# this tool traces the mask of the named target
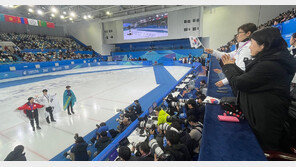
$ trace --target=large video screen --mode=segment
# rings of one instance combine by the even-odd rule
[[[143,17],[139,18],[128,19],[123,21],[124,40],[140,39],[147,38],[152,38],[168,36],[168,23],[167,21],[168,17],[168,13],[160,13],[162,14],[157,14]]]

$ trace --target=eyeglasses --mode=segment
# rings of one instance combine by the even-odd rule
[[[244,32],[238,32],[237,34],[246,33]]]

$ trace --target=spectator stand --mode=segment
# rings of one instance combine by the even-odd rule
[[[220,105],[214,104],[207,104],[206,107],[204,119],[203,137],[199,157],[199,161],[266,161],[266,158],[256,138],[248,124],[247,120],[242,120],[238,123],[222,122],[218,121],[217,116],[222,115],[224,111],[221,109]],[[218,75],[212,70],[216,68],[220,68],[219,62],[216,58],[212,56],[211,59],[210,70],[208,84],[208,88],[207,95],[218,98],[225,97],[229,97],[233,96],[232,92],[230,87],[228,86],[222,91],[227,91],[227,93],[218,93],[217,90],[220,90],[214,85],[219,79]]]

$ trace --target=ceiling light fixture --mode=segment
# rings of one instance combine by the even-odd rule
[[[43,11],[42,10],[38,10],[37,12],[39,15],[43,15]]]
[[[58,12],[57,8],[53,7],[52,6],[51,10],[53,13],[57,13]]]

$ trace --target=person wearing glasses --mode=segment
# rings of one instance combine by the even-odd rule
[[[257,138],[259,143],[264,151],[277,151],[290,152],[290,145],[294,147],[295,139],[293,139],[295,132],[289,125],[292,125],[290,119],[288,114],[289,106],[291,102],[290,91],[290,87],[291,81],[296,71],[296,60],[288,51],[286,42],[282,37],[280,32],[277,28],[269,27],[257,31],[252,34],[250,48],[252,57],[255,58],[246,67],[245,72],[241,72],[235,63],[235,60],[228,55],[222,56],[222,61],[224,65],[222,68],[223,72],[229,80],[231,86],[236,88],[239,92],[239,101],[240,107],[254,133]]]
[[[247,23],[242,25],[237,29],[238,32],[236,36],[237,45],[236,46],[236,50],[230,53],[220,52],[216,50],[206,48],[203,50],[207,53],[211,54],[217,58],[217,59],[221,59],[222,56],[226,54],[229,54],[229,56],[235,59],[235,63],[241,70],[245,71],[245,67],[244,58],[251,59],[251,55],[250,50],[249,48],[251,44],[250,39],[251,34],[255,31],[257,30],[257,26],[255,24],[251,23]],[[218,69],[214,69],[215,72],[218,73],[219,77],[223,80],[217,81],[215,85],[219,87],[222,87],[229,84],[228,80],[224,76],[219,75],[219,73],[221,74],[222,71]]]

